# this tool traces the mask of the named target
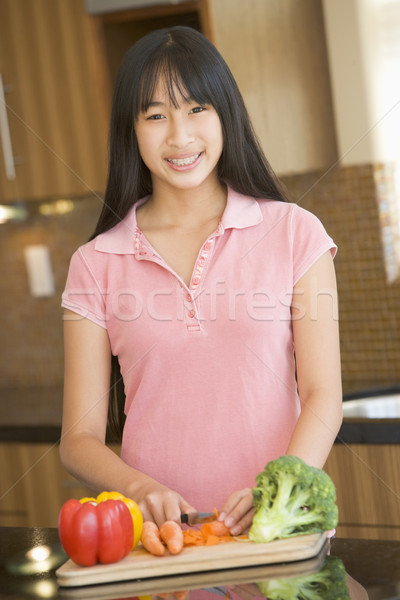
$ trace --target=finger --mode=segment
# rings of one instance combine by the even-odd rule
[[[243,488],[245,489],[238,490],[232,493],[222,508],[221,513],[229,514],[243,498],[247,497],[251,498],[252,503],[252,492],[251,488]]]
[[[182,499],[180,503],[180,505],[179,524],[181,524],[181,514],[189,514],[198,513],[197,509],[184,500]]]
[[[219,520],[224,522],[224,523],[229,529],[244,516],[253,506],[252,490],[249,488],[245,488],[245,489],[234,492],[228,499],[221,511],[219,518]]]
[[[232,511],[235,507],[240,499],[237,498],[237,492],[236,492],[230,496],[223,506],[219,512],[218,520],[224,522],[226,518]]]
[[[148,507],[150,505],[153,518],[159,528],[167,520],[173,521],[180,524],[181,508],[180,508],[182,500],[181,496],[175,492],[171,491],[167,491],[162,494],[158,494],[154,496],[150,495],[147,498]]]
[[[164,505],[164,509],[166,520],[174,521],[180,525],[181,523],[181,513],[195,510],[177,494],[175,494],[167,498]]]
[[[253,520],[254,514],[255,513],[254,509],[252,509],[246,513],[244,517],[243,517],[230,529],[230,533],[233,535],[239,535],[247,531],[251,525]]]
[[[138,505],[141,512],[142,513],[143,521],[153,521],[154,523],[154,519],[152,515],[151,511],[148,510],[147,506],[145,501],[143,501],[138,504]]]
[[[151,493],[146,496],[144,503],[144,517],[147,516],[147,520],[154,521],[159,528],[163,524],[166,519],[164,508],[164,501],[163,494],[155,493]]]

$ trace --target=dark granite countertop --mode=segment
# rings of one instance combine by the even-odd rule
[[[72,597],[81,599],[86,597],[114,599],[141,595],[135,592],[130,594],[126,584],[122,597],[115,584],[105,584],[75,589],[68,588],[60,589],[56,582],[55,571],[66,559],[58,540],[57,529],[25,528],[13,528],[1,527],[0,532],[0,598],[5,599],[24,600],[28,598],[46,598],[50,599]],[[369,600],[387,600],[397,598],[400,587],[400,542],[351,539],[334,539],[331,543],[330,553],[343,561],[346,571],[361,587],[361,594],[351,595],[352,600],[365,600],[364,589],[368,594]],[[27,560],[26,553],[34,547],[44,545],[50,547],[51,553],[47,562],[36,565],[36,573],[32,573],[32,561]],[[236,569],[230,569],[228,575],[226,569],[220,576],[221,580],[218,585],[214,584],[213,590],[224,590],[224,586],[229,586],[235,578]],[[184,589],[186,574],[177,577],[177,589]],[[200,574],[200,583],[196,587],[207,587],[207,572],[204,572],[204,582]],[[252,595],[241,596],[250,600],[256,596]],[[262,570],[258,576],[262,577]]]
[[[400,389],[397,385],[386,388],[366,390],[356,393],[345,395],[343,404],[344,420],[336,442],[359,444],[400,444]]]
[[[344,419],[339,433],[335,443],[360,444],[400,444],[400,419],[377,419],[355,418],[353,419]]]
[[[55,443],[60,439],[62,411],[62,387],[29,388],[0,388],[0,442],[45,443]],[[400,444],[400,419],[394,418],[370,418],[359,417],[355,418],[345,418],[335,443]]]

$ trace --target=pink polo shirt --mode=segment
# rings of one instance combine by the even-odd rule
[[[220,508],[232,491],[254,485],[255,477],[269,461],[285,453],[300,411],[296,385],[290,308],[294,284],[327,249],[335,256],[336,246],[315,216],[294,204],[270,200],[256,200],[229,190],[227,205],[218,228],[203,244],[194,268],[189,289],[153,248],[137,226],[135,206],[121,223],[78,249],[72,258],[62,305],[107,329],[113,354],[118,355],[125,384],[127,418],[123,438],[121,455],[123,460],[180,493],[200,511]]]

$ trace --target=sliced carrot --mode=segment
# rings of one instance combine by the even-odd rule
[[[198,531],[193,529],[183,530],[184,543],[185,547],[187,545],[204,545],[204,536]]]
[[[184,542],[183,532],[180,526],[176,522],[172,521],[165,521],[160,528],[160,535],[162,540],[166,543],[169,550],[171,554],[177,554],[181,552],[183,548]]]
[[[165,547],[161,541],[160,532],[157,526],[154,522],[150,521],[145,521],[142,528],[141,541],[145,549],[149,551],[152,555],[160,556],[164,555],[165,551]]]
[[[223,536],[230,535],[229,529],[224,525],[224,523],[217,520],[207,523],[203,524],[200,530],[202,534],[206,536],[210,535],[214,535],[219,537]]]
[[[230,534],[229,531],[223,523],[216,520],[210,523],[203,524],[200,530],[188,529],[183,531],[184,546],[199,546],[204,545],[209,546],[221,543],[235,540],[235,537]]]
[[[215,545],[220,543],[221,539],[220,537],[216,536],[211,534],[206,537],[206,546],[210,546]]]

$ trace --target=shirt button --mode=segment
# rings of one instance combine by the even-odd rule
[[[192,297],[188,292],[186,295],[186,301],[188,302],[192,302]]]
[[[190,310],[189,312],[188,310],[188,315],[190,318],[194,318],[195,314],[194,310]]]
[[[195,286],[196,285],[199,283],[200,279],[199,277],[194,277],[192,282]]]

